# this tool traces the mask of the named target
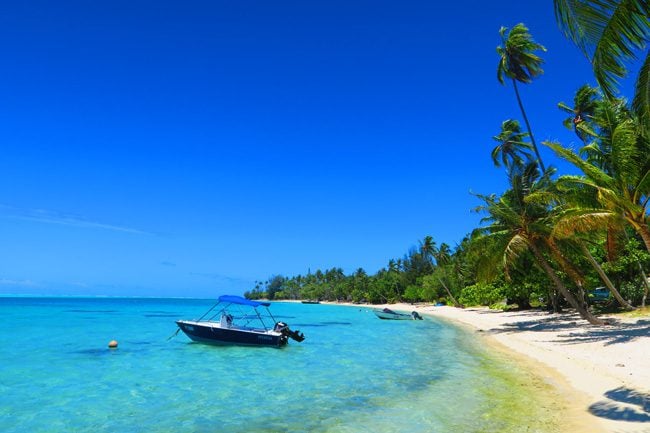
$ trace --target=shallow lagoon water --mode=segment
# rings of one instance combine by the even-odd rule
[[[292,341],[283,349],[240,347],[214,347],[190,342],[182,333],[169,340],[176,329],[174,320],[197,318],[215,302],[208,300],[177,299],[1,297],[0,302],[0,345],[0,431],[7,432],[234,432],[492,432],[556,432],[557,425],[549,413],[554,411],[538,401],[526,374],[502,355],[488,353],[476,344],[475,336],[437,321],[381,321],[368,308],[277,303],[270,307],[276,318],[303,332],[307,338],[302,344]],[[107,345],[113,339],[120,341],[118,350],[108,350]]]

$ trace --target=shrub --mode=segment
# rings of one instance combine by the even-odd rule
[[[464,287],[459,298],[460,303],[467,306],[477,305],[488,306],[502,302],[505,297],[503,287],[499,286],[498,287],[492,284],[478,283],[473,285]]]

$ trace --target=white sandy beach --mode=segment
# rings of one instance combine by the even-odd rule
[[[529,359],[531,369],[538,365],[535,371],[566,396],[571,405],[578,410],[580,430],[628,433],[650,433],[650,319],[614,319],[612,326],[590,326],[576,315],[562,314],[550,314],[538,311],[503,312],[481,308],[460,309],[451,307],[417,306],[405,304],[395,304],[387,307],[402,311],[413,311],[466,326],[489,341]]]

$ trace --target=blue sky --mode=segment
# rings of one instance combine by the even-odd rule
[[[561,34],[553,18],[552,1],[503,1],[467,3],[418,1],[160,1],[49,1],[5,2],[0,15],[0,228],[0,293],[202,296],[241,292],[273,274],[291,275],[339,266],[349,273],[360,267],[372,274],[428,235],[453,246],[477,225],[480,217],[470,210],[479,203],[469,192],[500,193],[505,189],[505,175],[491,164],[490,153],[502,120],[520,117],[512,87],[499,85],[496,79],[498,28],[525,22],[538,42],[546,45],[544,76],[521,90],[537,139],[576,142],[562,127],[558,101],[570,101],[578,86],[593,81],[587,61]],[[566,169],[543,147],[544,162]]]

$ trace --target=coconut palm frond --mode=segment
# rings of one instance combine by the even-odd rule
[[[644,208],[648,204],[647,202],[650,197],[650,169],[646,169],[645,173],[642,175],[640,180],[636,187],[635,200],[641,202],[642,198],[645,197],[645,201],[643,204]]]
[[[571,237],[577,233],[587,233],[602,229],[608,223],[617,217],[611,212],[605,211],[601,210],[584,210],[571,213],[567,213],[557,221],[551,235],[552,237],[563,238]]]
[[[588,159],[594,159],[599,158],[602,152],[599,143],[595,142],[592,142],[584,146],[579,149],[579,155]]]
[[[645,161],[644,155],[639,155],[639,147],[637,146],[638,130],[636,124],[633,120],[627,120],[618,125],[612,133],[612,157],[613,167],[620,182],[625,185],[634,184],[638,181],[639,175]]]
[[[582,137],[590,137],[595,138],[599,137],[599,134],[591,128],[590,124],[587,122],[581,122],[574,126],[576,131],[582,140],[586,139]]]
[[[520,235],[514,235],[507,244],[504,251],[504,266],[508,266],[509,263],[514,263],[519,256],[525,251],[528,250],[528,243],[527,239]]]
[[[617,92],[617,81],[627,75],[626,62],[636,58],[635,52],[644,48],[649,35],[647,8],[647,1],[634,0],[606,1],[601,0],[602,8],[602,13],[592,13],[593,23],[596,28],[602,26],[602,31],[599,39],[595,46],[592,61],[595,76],[604,93],[610,98]]]
[[[554,192],[546,191],[537,191],[532,193],[525,197],[524,201],[528,204],[536,204],[546,206],[557,203],[557,196]]]
[[[633,108],[635,112],[639,117],[642,125],[648,125],[650,121],[650,54],[647,55],[639,73],[636,84],[635,95],[633,102]]]
[[[611,98],[616,92],[617,82],[627,75],[626,62],[635,58],[636,51],[643,49],[648,37],[650,28],[648,24],[648,0],[554,0],[555,15],[559,25],[564,32],[583,52],[592,63],[596,79],[606,95]]]
[[[631,201],[631,197],[622,195],[615,190],[604,188],[598,188],[597,193],[598,199],[605,208],[609,210],[617,210],[633,214],[643,214],[643,208],[639,203]],[[629,194],[629,191],[625,190],[626,194]]]
[[[579,168],[589,178],[593,180],[596,179],[596,182],[601,185],[607,185],[614,186],[614,179],[603,171],[584,160],[572,150],[562,147],[560,144],[546,141],[544,144],[552,149],[558,155]]]
[[[583,52],[587,58],[591,58],[588,51],[588,43],[590,40],[586,35],[595,33],[589,30],[589,21],[582,18],[581,7],[581,1],[577,0],[554,0],[554,9],[556,20],[566,36],[574,42]]]
[[[565,103],[564,102],[560,102],[559,104],[558,102],[558,108],[563,111],[569,114],[574,115],[576,111]]]

